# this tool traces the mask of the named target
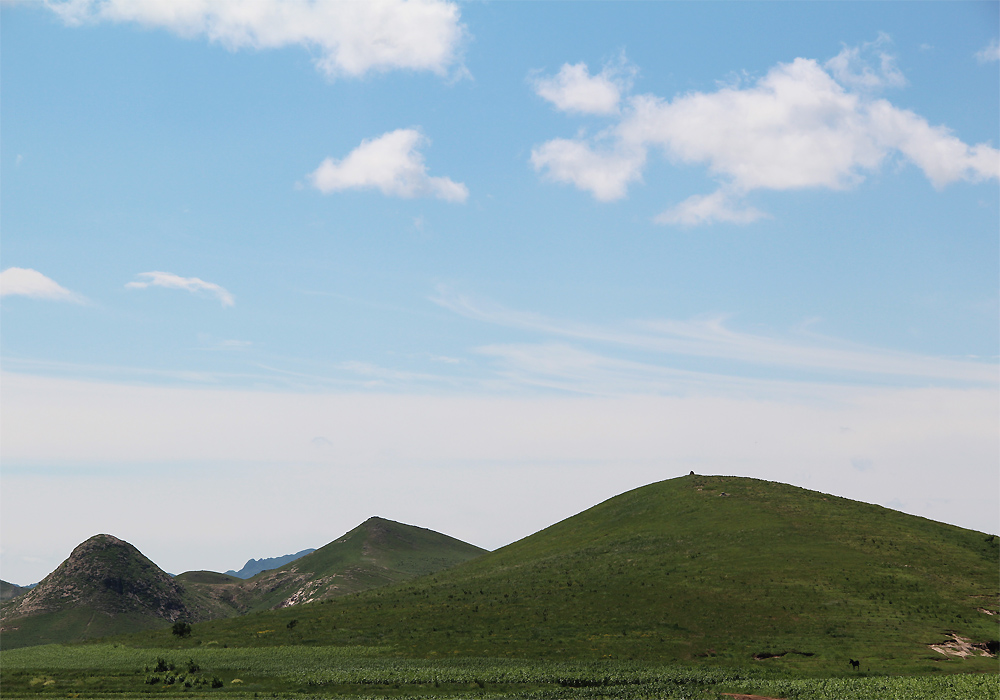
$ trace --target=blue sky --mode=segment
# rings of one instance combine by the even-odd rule
[[[22,584],[40,579],[85,538],[100,530],[127,539],[168,570],[238,568],[244,560],[320,546],[375,513],[496,548],[627,489],[694,470],[780,480],[982,530],[999,529],[998,360],[1000,68],[999,3],[521,3],[94,0],[4,1],[2,11],[2,413],[2,577]]]

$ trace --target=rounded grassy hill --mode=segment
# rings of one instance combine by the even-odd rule
[[[997,638],[1000,544],[995,537],[875,506],[783,484],[746,478],[690,475],[630,491],[501,549],[441,572],[402,583],[316,604],[196,625],[190,644],[212,641],[231,645],[296,644],[381,645],[400,655],[436,658],[462,656],[585,659],[615,658],[663,662],[695,660],[821,668],[861,658],[870,671],[917,672],[958,661],[970,669],[995,670],[995,660],[987,657]]]

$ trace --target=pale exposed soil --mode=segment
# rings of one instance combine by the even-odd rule
[[[930,649],[938,652],[946,656],[953,656],[963,658],[973,656],[994,657],[983,644],[973,644],[970,639],[958,636],[957,634],[952,634],[952,639],[936,644],[928,645]]]

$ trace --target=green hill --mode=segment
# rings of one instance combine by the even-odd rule
[[[373,517],[328,545],[274,569],[264,571],[248,579],[212,572],[185,572],[174,579],[183,586],[194,609],[208,611],[197,619],[226,618],[277,607],[286,607],[333,598],[394,583],[440,570],[482,555],[486,550],[431,530]]]
[[[174,577],[175,581],[183,585],[198,584],[218,585],[223,584],[238,584],[243,579],[227,574],[203,570],[185,572]]]
[[[6,581],[0,580],[0,604],[8,601],[31,590],[31,587],[23,587]]]
[[[866,667],[884,672],[921,672],[958,662],[969,670],[997,670],[989,650],[996,651],[1000,548],[995,537],[878,507],[778,483],[732,477],[704,477],[691,475],[632,490],[520,541],[439,573],[318,604],[196,625],[190,645],[212,641],[230,645],[377,645],[402,656],[438,658],[464,656],[546,659],[622,659],[796,668],[841,668],[849,658],[865,660]],[[173,645],[175,641],[161,635],[136,638],[134,643]],[[337,558],[336,542],[310,556]],[[354,541],[342,556],[361,557]]]
[[[482,555],[486,550],[434,531],[377,517],[372,517],[337,540],[307,555],[273,570],[263,571],[241,584],[240,601],[250,610],[283,607],[328,599],[390,584],[441,570]]]

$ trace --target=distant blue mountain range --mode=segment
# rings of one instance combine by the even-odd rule
[[[254,559],[248,560],[244,567],[238,571],[230,570],[224,573],[241,578],[247,579],[263,571],[277,568],[293,561],[315,551],[315,549],[306,549],[294,554],[290,554],[272,558]]]

